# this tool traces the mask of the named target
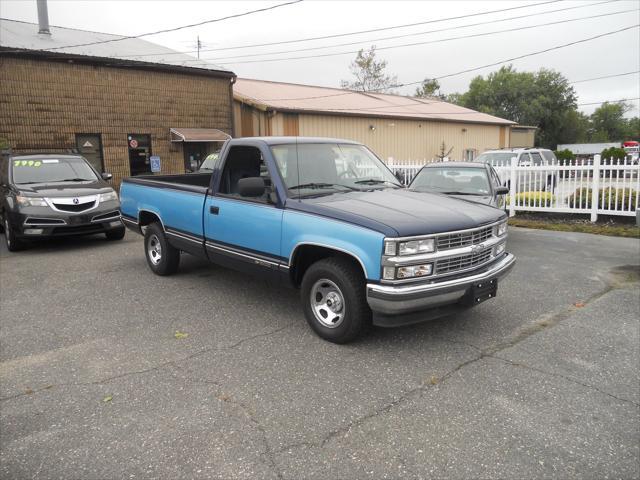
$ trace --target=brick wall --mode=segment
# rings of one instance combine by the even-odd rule
[[[232,126],[229,79],[190,75],[179,73],[118,68],[12,57],[0,57],[0,137],[7,138],[15,154],[38,151],[67,152],[75,147],[75,133],[98,133],[102,135],[103,154],[105,169],[114,174],[114,184],[119,185],[121,179],[129,175],[127,134],[150,134],[152,153],[162,158],[162,173],[184,173],[183,145],[169,143],[169,129],[173,127],[192,128],[216,128],[230,134]]]

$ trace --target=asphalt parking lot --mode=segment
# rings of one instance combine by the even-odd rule
[[[123,242],[109,243],[98,237],[55,242],[15,254],[0,249],[0,478],[23,478],[286,478],[638,478],[640,474],[640,244],[639,240],[511,228],[510,249],[519,258],[515,270],[500,286],[497,298],[461,315],[401,329],[377,329],[355,344],[340,346],[321,341],[310,331],[301,313],[297,293],[186,257],[177,276],[162,278],[153,275],[145,264],[141,238],[128,232]]]

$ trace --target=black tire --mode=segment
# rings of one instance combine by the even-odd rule
[[[162,226],[158,223],[152,223],[146,228],[144,240],[145,257],[150,268],[155,274],[163,276],[172,274],[176,272],[178,268],[180,260],[180,251],[169,244],[164,233]]]
[[[124,238],[125,234],[125,227],[120,227],[122,228],[118,228],[107,231],[105,234],[107,240],[112,241],[122,240]]]
[[[371,311],[367,303],[365,290],[366,284],[362,271],[354,262],[346,258],[330,257],[312,264],[305,273],[301,285],[301,297],[304,313],[308,323],[318,336],[333,343],[342,344],[351,342],[366,331],[371,323]],[[326,306],[317,306],[318,301],[326,301],[330,306],[332,297],[334,301],[333,308],[336,308],[335,299],[341,302],[342,307],[335,313]],[[312,303],[312,291],[316,291],[316,302]],[[329,293],[320,293],[319,288]],[[323,309],[327,316],[322,314]],[[334,323],[336,326],[327,326]],[[318,295],[322,296],[321,300]],[[319,317],[323,318],[322,322]]]
[[[5,242],[6,246],[9,251],[14,252],[24,249],[25,245],[21,240],[17,239],[11,227],[7,218],[5,216],[4,223],[4,230]]]

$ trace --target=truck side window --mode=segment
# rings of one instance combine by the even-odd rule
[[[533,165],[535,166],[539,166],[543,164],[543,160],[540,154],[541,153],[533,152],[530,154],[533,161]]]
[[[219,193],[221,194],[244,199],[238,192],[238,181],[243,178],[256,177],[262,177],[265,183],[266,189],[265,194],[261,197],[254,198],[253,201],[257,201],[269,203],[269,194],[272,189],[271,179],[266,165],[259,149],[254,147],[237,146],[231,148],[227,156],[220,182]]]

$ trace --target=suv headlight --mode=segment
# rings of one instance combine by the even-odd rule
[[[496,228],[496,235],[499,237],[504,236],[507,232],[507,223],[505,220],[505,222],[498,224]]]
[[[114,190],[113,189],[112,191],[105,193],[100,194],[99,197],[100,203],[114,200],[118,200],[118,196]]]
[[[28,206],[43,207],[47,207],[48,205],[44,199],[39,197],[29,197],[18,195],[16,197],[16,201],[19,206]]]

